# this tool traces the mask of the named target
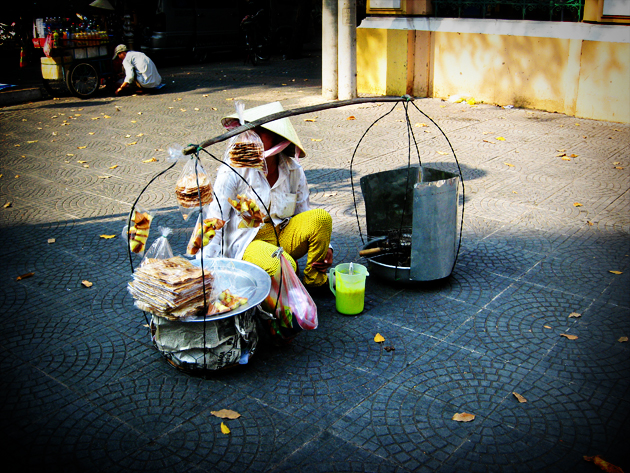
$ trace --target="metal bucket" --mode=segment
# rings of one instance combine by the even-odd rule
[[[415,281],[430,281],[445,278],[451,274],[455,260],[457,243],[457,220],[459,176],[450,172],[431,168],[414,166],[407,168],[373,174],[361,178],[361,186],[365,202],[368,236],[374,238],[386,235],[393,230],[411,234],[411,253],[409,266],[395,266],[384,261],[382,257],[368,257],[369,265],[372,273],[388,279]],[[370,248],[376,245],[371,241],[365,248]]]

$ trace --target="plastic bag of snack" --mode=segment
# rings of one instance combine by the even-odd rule
[[[135,207],[131,216],[131,227],[125,226],[122,234],[124,241],[128,241],[131,252],[138,254],[143,254],[145,250],[146,244],[149,234],[152,221],[154,217],[153,213],[145,210],[140,207]]]
[[[293,269],[281,248],[271,256],[280,258],[280,267],[272,278],[270,292],[266,299],[260,304],[260,309],[264,311],[263,315],[268,315],[266,322],[273,341],[280,345],[288,343],[301,331],[316,329],[318,325],[317,306]]]
[[[159,231],[161,232],[161,236],[157,239],[154,242],[147,251],[141,263],[141,266],[145,264],[152,263],[158,260],[171,258],[174,256],[168,238],[172,234],[172,230],[167,227],[158,227]]]
[[[186,162],[176,183],[175,192],[180,212],[185,220],[200,207],[200,201],[202,207],[209,205],[213,199],[213,191],[210,177],[196,157],[185,157]]]
[[[245,193],[236,195],[237,199],[226,198],[229,203],[239,214],[241,218],[238,228],[257,228],[264,222],[265,216],[264,209],[259,204],[251,188],[249,188]]]
[[[247,304],[250,297],[255,293],[255,286],[250,286],[244,287],[238,284],[238,280],[242,281],[242,277],[239,279],[236,275],[240,272],[234,267],[227,266],[223,262],[220,268],[213,268],[214,281],[213,290],[208,305],[207,315],[211,316],[216,315],[234,310]]]
[[[218,218],[210,218],[201,213],[198,218],[187,247],[187,255],[192,256],[196,255],[202,247],[207,247],[215,236],[217,231],[221,229],[225,224],[226,222]]]
[[[264,146],[262,140],[255,132],[249,130],[235,136],[230,139],[225,153],[224,162],[236,168],[251,168],[258,169],[266,173],[267,171],[264,156]],[[243,101],[237,101],[235,105],[241,126],[245,124],[243,113],[245,107]]]

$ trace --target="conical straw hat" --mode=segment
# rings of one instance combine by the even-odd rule
[[[99,8],[109,10],[114,10],[114,8],[108,0],[96,0],[91,3],[90,2],[90,6],[97,8]]]
[[[300,157],[304,157],[306,154],[299,138],[292,124],[288,118],[284,118],[263,124],[262,127],[288,140],[296,146],[300,152]],[[244,110],[243,114],[245,121],[250,122],[280,112],[284,111],[280,102],[273,102],[256,107]],[[234,126],[234,120],[238,125],[238,114],[236,113],[227,117],[222,118],[221,122],[224,127],[229,128]]]

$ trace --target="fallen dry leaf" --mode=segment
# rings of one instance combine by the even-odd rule
[[[613,162],[613,165],[619,165],[622,163],[620,162]]]
[[[623,473],[623,470],[619,467],[606,461],[598,455],[590,457],[591,456],[583,456],[584,460],[589,462],[593,462],[597,466],[603,471],[607,473]]]
[[[311,141],[315,142],[319,142],[323,140],[321,139],[319,139],[311,138]]]
[[[504,164],[509,167],[514,167],[514,165],[506,162]]]
[[[150,159],[144,160],[141,162],[146,163],[157,162],[158,160],[154,157],[153,157]]]
[[[108,179],[112,176],[97,176],[98,179]]]
[[[576,154],[570,154],[572,155],[568,155],[573,158],[578,157],[578,155]]]
[[[77,147],[77,149],[85,149],[88,147],[86,146],[81,146]]]
[[[77,163],[82,164],[88,163],[86,162],[88,161],[84,161],[80,160],[82,161],[77,161]]]
[[[76,155],[68,153],[66,156],[70,157],[74,157]]]
[[[94,132],[88,132],[88,135],[93,135],[96,133]]]
[[[144,136],[144,133],[139,133],[141,134],[137,134],[136,137],[140,137]]]
[[[578,336],[574,335],[566,334],[561,334],[559,335],[565,337],[570,340],[574,340],[578,339]]]
[[[316,119],[310,118],[308,118],[303,120],[306,122],[316,122]]]
[[[54,238],[50,238],[47,240],[48,244],[51,244],[56,242],[56,239]]]
[[[424,123],[417,123],[413,126],[420,127],[428,127],[428,125]]]
[[[137,143],[137,141],[134,142],[128,143],[127,142],[126,146],[130,146],[138,144]]]
[[[580,207],[584,205],[578,202],[574,202],[573,205],[576,207]]]
[[[571,312],[573,313],[570,313],[568,317],[571,318],[577,318],[581,317],[581,314],[576,312]]]
[[[554,156],[558,157],[562,157],[566,156],[566,153],[562,152],[563,153],[560,153]]]
[[[112,118],[110,116],[106,115],[104,115],[103,118],[107,119]]]
[[[226,409],[222,409],[218,411],[211,411],[211,414],[217,417],[227,419],[236,419],[238,418],[242,415],[232,410]]]
[[[223,434],[230,434],[230,429],[222,422],[220,427]]]
[[[356,117],[354,116],[350,116],[346,119],[349,120],[356,120]]]
[[[587,223],[589,226],[593,226],[595,224],[593,222],[589,221],[587,221]]]
[[[15,175],[15,179],[19,178],[21,176],[19,175]]]
[[[19,276],[16,279],[16,281],[19,281],[34,276],[35,273],[34,272],[30,272]]]
[[[610,270],[612,271],[608,271],[611,273],[617,275],[623,274],[623,272],[614,270]]]
[[[484,139],[483,142],[484,142],[492,144],[497,144],[489,140]]]
[[[114,166],[110,166],[109,169],[115,169],[119,166],[117,165],[112,165]]]
[[[447,155],[448,153],[449,152],[437,151],[438,154],[443,155]]]
[[[82,285],[88,288],[93,286],[93,283],[87,280],[83,280],[82,283]]]
[[[374,342],[379,343],[384,342],[385,340],[385,338],[379,333],[377,333],[374,338]]]
[[[395,347],[391,346],[385,346],[384,349],[387,352],[395,351]]]
[[[3,207],[4,208],[8,208],[12,206],[12,202],[10,201],[6,203],[5,203]]]
[[[219,110],[215,107],[212,107],[211,110],[215,111]]]
[[[628,342],[628,337],[624,336],[620,337],[618,340],[618,342],[622,343],[620,342]]]
[[[111,239],[115,237],[117,235],[113,234],[115,235],[108,235],[104,234],[99,236],[101,237],[99,238],[107,239]]]
[[[547,329],[551,329],[553,328],[547,325],[542,326]]]
[[[90,118],[93,120],[97,120],[101,117],[94,117]]]
[[[565,161],[571,161],[571,159],[567,157],[562,157],[561,159]]]
[[[525,403],[527,402],[526,398],[525,398],[521,395],[515,392],[512,392],[512,393],[516,398],[519,402],[520,403]]]
[[[625,168],[621,166],[615,166],[614,169],[621,170],[622,170]]]
[[[475,415],[474,414],[466,413],[457,413],[453,415],[452,420],[460,422],[469,422],[475,419]]]
[[[138,112],[138,115],[142,115],[144,113],[142,112]]]
[[[499,136],[500,137],[496,137],[496,140],[501,141],[505,141],[507,140],[503,137]]]

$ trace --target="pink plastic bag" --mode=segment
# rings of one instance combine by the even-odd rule
[[[54,35],[50,34],[46,36],[46,37],[43,48],[43,51],[46,57],[50,57],[50,52],[52,48],[53,44],[53,36]]]
[[[270,335],[285,341],[289,341],[293,338],[302,330],[312,330],[318,327],[317,308],[311,297],[299,279],[288,260],[281,251],[279,255],[281,267],[272,279],[270,293],[263,303],[263,308],[274,315],[274,319],[269,321]]]

